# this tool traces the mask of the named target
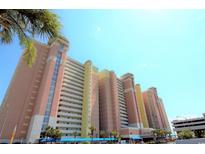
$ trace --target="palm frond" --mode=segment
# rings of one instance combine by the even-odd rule
[[[25,50],[23,55],[23,59],[26,64],[27,64],[30,68],[35,61],[36,59],[36,50],[34,46],[33,41],[30,40],[26,42],[25,45]],[[24,44],[24,41],[23,42]]]
[[[8,44],[12,42],[12,31],[11,30],[6,28],[2,28],[2,30],[0,32],[0,42],[3,44]]]
[[[51,39],[50,38],[61,36],[60,35],[60,31],[61,25],[59,21],[59,17],[55,14],[49,10],[31,9],[26,10],[24,9],[20,9],[16,10],[16,9],[7,10],[3,9],[4,10],[0,10],[0,43],[4,43],[7,44],[12,42],[12,38],[16,33],[20,41],[20,45],[24,48],[25,48],[24,56],[24,60],[28,66],[30,66],[35,62],[36,54],[36,50],[33,43],[32,39],[37,35],[43,38]]]

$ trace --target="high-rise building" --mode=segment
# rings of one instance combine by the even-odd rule
[[[118,99],[119,103],[120,117],[121,128],[125,128],[128,127],[128,118],[127,105],[125,101],[124,87],[123,82],[119,79],[117,79],[118,89]]]
[[[58,104],[58,101],[53,101],[59,98],[59,89],[54,87],[60,87],[61,83],[64,65],[63,64],[66,58],[66,52],[68,48],[68,42],[63,39],[58,39],[49,41],[48,45],[42,44],[38,42],[35,42],[35,46],[37,50],[37,56],[36,61],[31,68],[25,65],[23,61],[23,57],[21,57],[9,87],[4,98],[2,106],[2,110],[0,114],[0,131],[1,129],[0,139],[5,139],[5,141],[10,139],[13,131],[15,130],[15,141],[24,142],[28,139],[35,137],[39,138],[40,133],[44,126],[48,124],[48,125],[55,126],[56,117]],[[38,136],[35,135],[38,134]]]
[[[159,98],[157,92],[156,88],[154,87],[152,87],[147,90],[148,91],[143,92],[143,96],[144,104],[147,115],[148,123],[149,123],[149,127],[156,129],[165,129],[170,130],[170,128],[166,114],[163,106],[162,99]]]
[[[149,126],[146,112],[143,98],[140,85],[138,84],[135,85],[135,90],[137,102],[138,104],[137,103],[139,110],[139,112],[141,116],[141,120],[143,125],[143,128],[149,128]]]
[[[121,134],[122,135],[127,136],[131,134],[140,135],[140,132],[143,127],[142,126],[141,120],[136,98],[134,87],[133,75],[129,73],[125,74],[121,78],[117,78],[114,72],[112,71],[104,70],[99,73],[99,78],[100,108],[100,129],[103,130],[110,132],[114,130]]]
[[[161,120],[162,118],[163,128],[164,128],[171,131],[171,129],[168,119],[165,109],[163,102],[161,98],[159,98],[158,101],[160,114]]]
[[[114,72],[109,72],[111,71],[104,70],[99,73],[99,102],[100,120],[100,130],[104,130],[110,133],[113,131],[117,131],[118,133],[120,132],[121,122],[119,109],[118,91],[117,82],[117,78]]]
[[[78,136],[84,137],[88,137],[91,125],[96,129],[94,136],[99,133],[99,103],[98,92],[98,83],[97,68],[92,65],[91,61],[87,61],[84,65],[68,57],[67,59],[64,71],[62,89],[61,87],[60,99],[57,116],[57,123],[56,127],[63,133],[63,137],[72,137],[74,132],[77,132]]]
[[[11,137],[14,130],[16,130],[15,133],[14,141],[19,142],[34,142],[41,137],[40,136],[47,126],[58,127],[63,134],[63,137],[72,136],[74,132],[78,132],[79,136],[86,137],[89,135],[91,126],[96,128],[96,135],[99,131],[99,108],[98,85],[97,67],[96,69],[89,60],[85,64],[81,64],[67,57],[66,52],[68,49],[68,42],[64,39],[61,38],[49,41],[48,45],[37,42],[35,44],[37,51],[37,56],[35,64],[30,68],[25,65],[22,58],[21,58],[7,92],[2,105],[2,109],[0,115],[0,140],[7,143]]]
[[[143,94],[143,100],[140,86],[135,84],[133,74],[128,73],[118,78],[113,71],[104,70],[100,72],[89,60],[82,64],[67,56],[67,51],[69,47],[69,42],[63,38],[49,40],[48,44],[43,44],[39,42],[35,42],[35,46],[37,51],[37,56],[36,61],[31,68],[25,65],[23,61],[23,57],[21,57],[7,91],[0,109],[0,142],[9,142],[10,138],[14,138],[14,142],[32,143],[37,141],[45,130],[47,126],[58,128],[62,133],[62,138],[67,138],[76,136],[86,138],[91,136],[91,128],[95,128],[94,137],[99,137],[101,129],[110,133],[114,130],[125,137],[129,137],[135,135],[150,136],[152,128],[168,128],[169,126],[165,110],[161,99],[158,98],[156,88],[151,88]]]
[[[126,74],[121,77],[121,81],[122,80],[124,86],[125,100],[127,105],[128,119],[129,125],[132,126],[139,128],[143,127],[142,126],[141,120],[141,116],[139,112],[138,105],[136,98],[135,90],[134,85],[134,78],[133,74],[129,73]]]

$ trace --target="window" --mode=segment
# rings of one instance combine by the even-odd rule
[[[60,44],[59,50],[62,52],[64,49],[64,45],[62,44]]]
[[[51,83],[50,87],[49,96],[47,102],[47,104],[44,117],[43,123],[42,130],[44,130],[48,124],[49,120],[50,112],[51,112],[52,104],[53,99],[55,90],[56,82],[58,76],[58,72],[60,64],[61,58],[61,53],[57,53],[59,54],[54,58],[56,59],[56,63],[54,67],[54,70]]]

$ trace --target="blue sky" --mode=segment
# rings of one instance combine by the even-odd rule
[[[177,116],[200,116],[204,112],[205,102],[205,71],[204,73],[205,63],[205,10],[54,10],[60,16],[63,26],[62,33],[70,40],[70,49],[67,55],[83,63],[89,59],[101,70],[104,69],[114,70],[119,77],[125,73],[130,72],[134,74],[136,83],[140,83],[143,90],[153,86],[157,87],[159,96],[162,97],[169,119],[173,119]],[[0,67],[0,103],[2,101],[17,64],[22,51],[16,38],[13,43],[9,45],[0,45],[1,56]]]

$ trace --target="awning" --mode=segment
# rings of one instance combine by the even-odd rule
[[[59,141],[62,142],[79,142],[94,141],[113,141],[117,139],[113,138],[63,138]]]
[[[38,140],[41,142],[56,142],[54,141],[61,142],[83,142],[98,141],[113,141],[118,139],[115,138],[63,138],[56,140],[52,138],[49,138],[45,139],[47,138],[43,138]]]
[[[138,135],[130,135],[130,138],[134,140],[141,140],[142,138]]]

